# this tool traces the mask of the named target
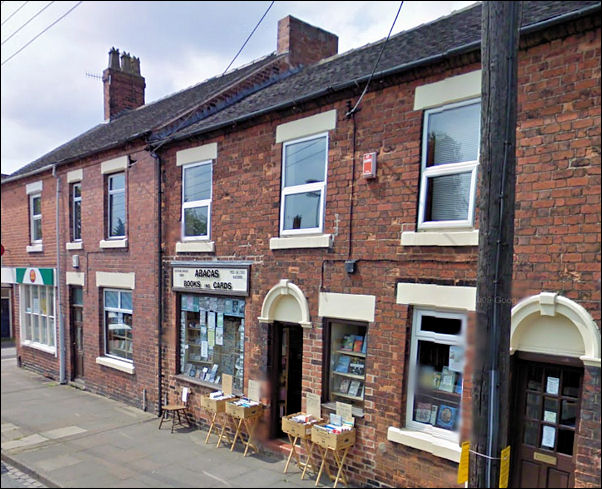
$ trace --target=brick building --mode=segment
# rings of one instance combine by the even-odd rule
[[[14,317],[24,321],[28,313],[20,304],[27,282],[18,267],[57,268],[65,312],[74,305],[67,288],[83,285],[84,375],[85,386],[141,406],[145,389],[149,408],[165,397],[174,398],[183,386],[192,387],[192,411],[197,421],[207,421],[199,403],[200,395],[216,389],[222,373],[233,374],[235,391],[246,393],[249,379],[265,380],[264,401],[270,405],[262,424],[266,437],[278,439],[281,414],[302,410],[307,391],[321,395],[325,415],[340,401],[352,403],[359,437],[349,459],[351,480],[366,486],[455,486],[460,441],[469,439],[471,399],[471,322],[474,318],[478,225],[476,206],[480,113],[480,4],[390,38],[370,88],[356,112],[349,115],[382,47],[382,41],[338,55],[336,36],[288,17],[279,22],[277,53],[163,100],[122,114],[98,129],[107,147],[92,144],[87,133],[2,181],[2,211],[16,215],[13,223],[2,222],[3,243],[11,253],[3,260],[3,281],[12,284]],[[524,2],[519,63],[514,289],[511,339],[513,486],[599,487],[600,472],[600,2]],[[39,244],[22,236],[23,225],[33,229],[39,214],[24,210],[25,195],[34,200],[41,180],[43,236],[52,236],[55,183],[67,181],[82,168],[82,250],[65,249],[76,244],[66,230],[61,233],[59,265],[53,242],[44,240],[41,253],[28,249]],[[126,173],[128,224],[125,237],[102,234],[99,202],[111,203],[113,171]],[[20,336],[25,324],[16,325],[22,364],[58,376],[58,359]],[[133,360],[111,352],[111,313],[131,318],[131,329],[116,329],[133,342]],[[74,199],[62,189],[58,216],[70,220]],[[362,155],[376,153],[376,174],[364,178]],[[125,61],[126,70],[139,77],[138,63]],[[131,97],[135,99],[144,83],[135,77]],[[80,256],[79,272],[72,271],[72,255]],[[126,239],[125,249],[102,247]],[[110,54],[109,70],[122,68]],[[132,109],[121,102],[107,111]]]

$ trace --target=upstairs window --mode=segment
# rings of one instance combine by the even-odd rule
[[[104,289],[104,296],[105,334],[105,351],[106,355],[116,357],[123,360],[132,361],[133,340],[132,331],[132,293],[128,291],[109,289]]]
[[[42,243],[42,223],[41,200],[41,194],[30,194],[30,227],[31,243]]]
[[[283,167],[280,230],[281,235],[320,233],[323,231],[323,227],[328,151],[328,134],[321,135],[295,140],[283,144]]]
[[[72,214],[72,241],[81,241],[81,183],[77,183],[72,185],[72,208],[71,206]]]
[[[210,235],[210,224],[212,189],[212,161],[197,163],[186,165],[182,167],[182,235],[183,240],[204,239],[208,239]]]
[[[473,225],[476,187],[476,174],[479,158],[481,101],[476,100],[453,104],[425,111],[422,150],[422,158],[418,228],[470,227]]]
[[[125,238],[126,234],[126,228],[127,220],[126,216],[125,173],[110,174],[107,180],[108,184],[108,238]]]

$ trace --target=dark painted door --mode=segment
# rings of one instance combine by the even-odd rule
[[[11,338],[10,317],[10,302],[8,298],[1,298],[1,338]]]
[[[583,370],[578,368],[532,361],[518,360],[517,367],[518,390],[516,392],[516,401],[517,416],[511,419],[510,430],[515,432],[512,485],[516,487],[551,488],[565,488],[574,486],[574,450],[575,432],[578,421],[582,376]],[[512,419],[516,419],[518,426],[513,427]]]
[[[71,308],[70,312],[71,326],[72,354],[73,363],[72,366],[72,378],[81,378],[84,374],[84,360],[83,329],[83,287],[71,286]]]

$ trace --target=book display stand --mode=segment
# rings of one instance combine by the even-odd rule
[[[329,478],[334,481],[333,487],[337,487],[339,481],[342,480],[348,488],[348,482],[345,472],[345,462],[349,449],[355,444],[356,438],[356,432],[355,428],[338,433],[328,431],[325,426],[317,424],[312,426],[311,436],[312,444],[310,449],[309,458],[311,458],[314,447],[318,447],[319,454],[321,458],[320,468],[317,476],[315,486],[319,483],[324,468],[326,465],[326,472]],[[326,463],[326,459],[330,451],[333,455],[336,465],[338,469],[336,477],[332,476]]]
[[[304,478],[308,465],[315,474],[315,468],[311,462],[311,457],[309,457],[311,440],[311,429],[314,424],[324,421],[321,419],[317,419],[308,414],[301,412],[282,417],[282,431],[287,434],[291,445],[291,450],[286,463],[283,473],[287,472],[291,460],[294,455],[298,467],[303,470],[300,479]],[[301,448],[302,443],[308,458],[305,463],[301,463],[300,455],[297,451],[297,447]],[[300,439],[300,445],[296,444]]]
[[[229,415],[235,428],[235,433],[230,450],[233,451],[237,440],[239,437],[245,446],[244,455],[246,456],[250,446],[258,454],[258,448],[255,442],[254,434],[259,420],[263,413],[263,405],[259,403],[251,404],[255,401],[243,398],[236,401],[226,402],[226,414]],[[246,442],[243,436],[243,427],[246,432]]]
[[[219,398],[212,398],[210,394],[201,398],[201,407],[212,414],[211,423],[204,443],[207,444],[210,436],[215,427],[216,435],[219,429],[219,434],[217,444],[216,446],[219,447],[223,438],[225,438],[227,442],[231,442],[229,436],[225,433],[225,429],[228,423],[228,419],[225,412],[226,408],[226,402],[239,399],[235,397]],[[221,427],[217,422],[218,416],[222,418]]]

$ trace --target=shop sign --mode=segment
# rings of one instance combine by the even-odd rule
[[[196,267],[173,267],[173,290],[208,293],[226,295],[235,295],[248,296],[248,267],[201,266]]]
[[[55,284],[54,277],[54,269],[48,268],[25,268],[17,267],[15,270],[16,283],[24,284],[41,285],[53,286]]]

